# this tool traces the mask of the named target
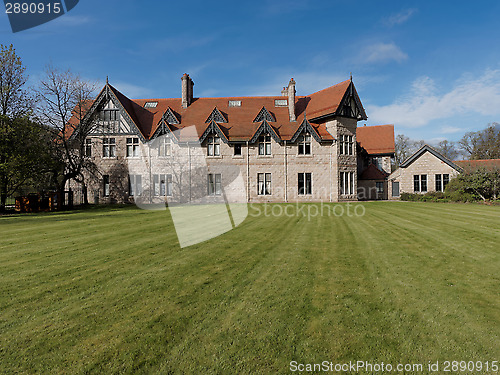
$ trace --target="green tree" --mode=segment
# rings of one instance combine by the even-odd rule
[[[23,66],[21,58],[17,55],[12,44],[7,47],[0,43],[0,115],[12,118],[20,117],[26,114],[30,111],[32,102],[28,91],[25,87],[28,77],[26,74],[26,68]]]

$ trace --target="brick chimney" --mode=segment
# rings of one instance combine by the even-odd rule
[[[295,122],[296,121],[295,108],[295,96],[296,92],[295,87],[295,82],[293,78],[291,78],[290,83],[289,81],[287,92],[288,90],[288,99],[289,117],[291,122]]]
[[[193,89],[194,83],[187,73],[184,73],[182,77],[181,76],[182,86],[182,108],[186,108],[192,103],[193,99]]]

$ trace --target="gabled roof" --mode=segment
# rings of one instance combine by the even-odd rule
[[[384,180],[388,175],[390,175],[385,172],[380,170],[375,164],[370,164],[362,173],[359,177],[358,179],[363,180]]]
[[[357,128],[356,135],[357,142],[366,150],[368,154],[374,155],[389,154],[394,154],[395,152],[394,125],[380,125],[376,126],[362,126]]]
[[[455,164],[459,166],[465,170],[475,170],[479,169],[494,170],[500,170],[500,159],[484,159],[482,160],[466,160],[454,161]]]
[[[356,99],[356,108],[363,110],[352,81],[348,80],[307,96],[297,96],[295,105],[297,121],[290,121],[288,106],[279,105],[276,101],[289,98],[282,96],[228,97],[214,98],[194,98],[187,108],[183,108],[181,98],[159,99],[129,99],[110,84],[106,84],[103,90],[113,96],[121,109],[122,114],[133,129],[137,129],[142,139],[147,140],[151,139],[166,129],[158,131],[159,127],[164,126],[164,121],[169,123],[169,130],[179,130],[179,142],[194,140],[194,133],[181,131],[186,127],[195,126],[197,133],[201,136],[207,128],[207,124],[214,120],[230,142],[239,142],[250,141],[261,126],[261,122],[253,122],[261,112],[268,124],[272,118],[272,126],[267,124],[272,128],[274,135],[281,141],[290,141],[296,134],[303,122],[305,113],[307,113],[311,134],[316,135],[315,140],[332,142],[335,138],[327,131],[325,123],[317,119],[322,116],[338,116],[337,109],[341,107],[343,102],[347,97]],[[155,102],[156,106],[145,106],[146,102]],[[235,101],[240,102],[240,106],[233,106]],[[187,138],[183,139],[182,134],[188,134]],[[94,105],[92,110],[96,110]]]
[[[405,168],[407,167],[427,151],[439,159],[443,162],[447,164],[451,167],[458,171],[462,171],[462,168],[458,166],[435,150],[427,144],[423,146],[417,151],[403,162],[400,166],[401,168]]]

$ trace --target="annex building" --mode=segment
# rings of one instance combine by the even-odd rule
[[[95,123],[85,141],[85,155],[95,168],[85,176],[86,186],[82,187],[72,182],[69,187],[87,194],[89,201],[102,203],[143,201],[148,202],[188,202],[203,196],[223,196],[239,189],[240,199],[247,202],[323,201],[328,202],[388,198],[387,176],[391,173],[391,159],[394,155],[394,127],[390,125],[358,127],[358,122],[368,119],[353,82],[352,78],[306,96],[297,96],[294,78],[277,96],[198,98],[194,96],[194,81],[185,73],[181,79],[181,97],[166,99],[130,99],[107,82],[92,104],[83,120]]]

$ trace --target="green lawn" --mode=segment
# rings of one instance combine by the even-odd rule
[[[317,216],[310,220],[302,215],[290,217],[249,216],[238,228],[209,241],[180,249],[168,212],[143,211],[132,207],[6,217],[0,217],[0,373],[70,373],[261,374],[290,374],[290,362],[309,363],[362,361],[398,364],[444,361],[500,361],[500,207],[402,202],[364,202],[365,216]]]

